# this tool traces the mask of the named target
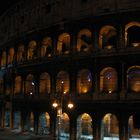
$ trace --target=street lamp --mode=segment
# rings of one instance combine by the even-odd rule
[[[56,108],[57,110],[57,117],[58,123],[57,121],[58,133],[57,140],[60,140],[60,136],[61,132],[60,133],[61,127],[62,113],[63,112],[62,107],[63,109],[63,94],[64,96],[65,92],[63,92],[63,87],[64,81],[62,81],[61,84],[61,93],[58,93],[53,103],[52,104],[53,108]],[[71,109],[74,107],[74,103],[73,105],[72,101],[69,101],[67,105],[68,108]]]

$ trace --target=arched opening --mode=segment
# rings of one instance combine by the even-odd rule
[[[49,93],[50,95],[51,90],[51,86],[50,75],[47,73],[42,73],[40,77],[40,84],[39,89],[39,93],[44,94]]]
[[[4,114],[4,126],[5,128],[9,128],[10,126],[11,119],[10,121],[11,118],[11,115],[10,110],[6,110]]]
[[[77,44],[77,51],[80,52],[91,52],[92,48],[93,48],[92,41],[92,34],[90,30],[88,29],[83,29],[78,33]]]
[[[91,92],[92,90],[92,76],[89,70],[85,69],[83,69],[79,71],[77,77],[77,90],[79,94],[86,94]]]
[[[10,48],[8,54],[8,65],[12,65],[14,58],[14,48]]]
[[[5,50],[2,54],[1,59],[1,68],[2,68],[6,66],[6,52]]]
[[[127,74],[127,87],[129,91],[132,91],[137,93],[140,92],[140,66],[133,66],[129,68]]]
[[[61,125],[60,136],[64,138],[69,138],[70,134],[69,135],[70,130],[70,126],[69,117],[66,113],[63,113],[62,116]]]
[[[45,37],[42,42],[41,51],[41,57],[46,57],[44,56],[51,57],[52,55],[52,39],[49,37]]]
[[[35,79],[34,81],[34,76],[30,74],[26,77],[25,86],[25,94],[28,95],[34,95],[35,91],[35,81],[34,83]]]
[[[41,113],[39,117],[39,134],[42,135],[46,135],[50,133],[50,117],[48,113],[46,112],[42,113]]]
[[[87,140],[92,140],[93,138],[93,130],[92,123],[92,119],[89,114],[85,113],[81,115],[80,115],[77,120],[77,139],[80,140],[84,140],[82,139]]]
[[[136,47],[140,47],[140,40],[139,35],[140,37],[140,23],[138,22],[131,22],[127,24],[125,28],[125,44],[128,46]]]
[[[14,93],[15,94],[19,94],[23,91],[21,91],[22,85],[22,80],[21,76],[16,76],[15,80],[15,84],[14,88],[15,86]]]
[[[108,68],[105,68],[101,71],[100,76],[100,91],[103,92],[108,93],[112,93],[116,91],[118,86],[118,78],[117,73],[115,69],[110,67],[106,67]]]
[[[139,122],[140,118],[138,118],[137,117],[138,116],[133,116],[133,115],[129,117],[128,124],[128,128],[129,140],[139,140],[140,138],[140,120]],[[137,128],[137,125],[139,125],[139,128]],[[135,117],[137,118],[135,118],[133,117]]]
[[[64,33],[62,34],[58,37],[57,46],[57,54],[69,54],[70,50],[70,35],[68,33]]]
[[[37,57],[38,55],[37,45],[36,41],[33,40],[29,42],[28,49],[27,59],[30,60],[31,60]]]
[[[21,130],[21,113],[19,111],[15,111],[13,114],[13,129],[17,129],[15,130],[20,132]]]
[[[110,113],[109,113],[105,115],[102,121],[101,134],[103,140],[113,140],[111,139],[119,140],[119,124],[117,119],[116,116]]]
[[[17,57],[17,62],[19,63],[23,61],[24,59],[24,45],[22,44],[18,46]]]
[[[102,27],[99,34],[99,44],[100,48],[111,49],[116,47],[117,43],[116,36],[117,38],[117,31],[116,30],[113,26],[107,25],[103,27]]]
[[[24,130],[29,132],[33,132],[34,130],[34,116],[33,112],[30,112],[26,114],[26,116],[24,126]]]
[[[64,94],[68,94],[69,92],[69,84],[70,86],[69,78],[69,74],[68,73],[64,71],[60,71],[57,75],[56,80],[56,92],[59,93]]]

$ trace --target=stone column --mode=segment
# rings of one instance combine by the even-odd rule
[[[39,121],[39,113],[38,112],[34,112],[34,133],[37,134],[38,134]]]
[[[120,122],[119,129],[120,127],[119,132],[119,136],[120,140],[128,140],[129,139],[128,128],[128,122],[126,118],[124,117],[122,117]]]
[[[93,139],[96,140],[101,140],[101,121],[99,116],[98,115],[97,113],[94,117],[94,119],[92,116],[92,121],[93,135]]]
[[[77,121],[75,116],[73,117],[71,117],[70,120],[70,132],[69,130],[70,134],[70,140],[76,140],[77,128]]]

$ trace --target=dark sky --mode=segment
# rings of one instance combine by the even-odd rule
[[[2,2],[1,0],[0,7],[0,14],[1,16],[4,12],[5,11],[9,8],[14,4],[20,0],[3,0]]]

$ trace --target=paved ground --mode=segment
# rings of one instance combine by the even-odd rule
[[[27,133],[12,132],[8,130],[0,130],[0,140],[53,140],[47,136],[42,136],[36,135],[29,133],[25,132]]]

